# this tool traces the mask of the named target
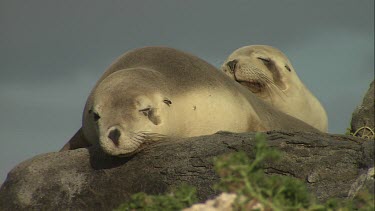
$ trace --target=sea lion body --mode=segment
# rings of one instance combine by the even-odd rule
[[[299,78],[288,58],[279,50],[273,47],[264,45],[252,45],[239,48],[232,53],[222,65],[222,69],[229,77],[238,82],[267,103],[284,112],[313,126],[323,132],[327,132],[328,122],[327,115],[323,107],[317,98],[313,95]]]
[[[221,130],[236,132],[278,130],[306,130],[315,131],[312,127],[296,119],[274,109],[263,102],[243,87],[231,80],[223,73],[211,65],[195,56],[171,48],[161,47],[147,47],[131,51],[118,58],[105,72],[95,86],[88,98],[84,111],[82,129],[83,135],[90,144],[99,144],[104,151],[111,155],[129,155],[139,150],[144,143],[166,137],[188,137],[212,134]]]

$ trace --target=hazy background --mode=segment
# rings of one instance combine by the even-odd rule
[[[81,115],[86,98],[93,85],[105,69],[113,60],[124,52],[134,48],[151,45],[164,45],[187,51],[204,59],[218,67],[232,51],[244,45],[257,44],[267,44],[279,48],[288,56],[300,77],[326,108],[329,118],[329,132],[334,133],[344,133],[349,124],[352,112],[361,101],[363,96],[374,76],[374,0],[262,0],[257,1],[181,0],[104,1],[94,0],[66,0],[62,1],[48,0],[19,1],[15,0],[0,0],[0,183],[5,179],[6,175],[16,164],[37,154],[55,151],[62,147],[81,125]]]

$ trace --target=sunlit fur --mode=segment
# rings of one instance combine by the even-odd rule
[[[168,114],[164,111],[169,107],[163,101],[163,96],[157,91],[156,87],[158,86],[156,76],[152,76],[152,73],[147,70],[125,70],[116,72],[110,75],[105,79],[96,87],[96,91],[90,100],[92,102],[87,105],[85,111],[87,120],[83,126],[85,136],[94,144],[98,143],[104,152],[113,155],[128,155],[133,153],[142,148],[143,145],[159,140],[166,136],[163,132],[163,127],[155,124],[165,124],[168,120]],[[110,131],[116,129],[120,132],[118,143],[114,143],[109,137]],[[145,108],[149,108],[153,109],[152,117],[160,119],[160,123],[150,120],[151,117],[142,112]],[[143,72],[148,72],[153,80],[144,84]],[[96,121],[93,114],[100,116]],[[95,133],[89,132],[94,130]]]
[[[231,53],[221,67],[225,74],[245,87],[260,98],[276,108],[309,124],[324,132],[327,132],[328,122],[326,113],[323,107],[318,100],[307,88],[300,80],[291,63],[285,55],[279,50],[271,46],[259,45],[240,47],[232,53]],[[232,61],[236,61],[235,64],[227,65]]]
[[[109,155],[120,156],[126,156],[134,154],[147,145],[165,138],[170,139],[209,135],[222,130],[233,132],[262,131],[273,130],[294,130],[315,131],[315,129],[299,120],[280,112],[258,98],[239,84],[230,79],[223,73],[219,71],[213,66],[196,56],[166,47],[146,47],[127,52],[119,57],[102,75],[91,92],[87,100],[84,111],[82,129],[84,139],[100,148]]]

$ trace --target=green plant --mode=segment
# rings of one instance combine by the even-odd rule
[[[331,211],[337,211],[335,210],[344,211],[358,210],[363,211],[373,211],[375,210],[374,203],[374,195],[367,191],[361,191],[363,192],[359,192],[353,200],[332,199],[329,199],[325,204],[322,210]]]
[[[353,133],[351,128],[347,128],[346,133],[344,134],[348,135],[355,136],[367,139],[373,140],[375,138],[375,134],[374,130],[367,126],[363,126],[359,128],[355,131]]]
[[[280,157],[280,152],[270,149],[266,144],[266,138],[262,133],[256,133],[255,159],[251,160],[244,152],[239,152],[222,156],[215,160],[215,169],[220,177],[220,181],[216,186],[219,190],[229,192],[234,192],[238,194],[238,198],[234,206],[234,210],[249,210],[249,203],[253,201],[259,202],[264,206],[265,210],[291,210],[328,211],[334,211],[339,210],[343,211],[356,210],[374,210],[374,195],[367,192],[360,193],[352,200],[347,200],[333,199],[329,200],[324,204],[317,204],[314,196],[309,193],[304,183],[298,179],[290,177],[277,175],[270,175],[266,176],[261,165],[267,160],[275,160]]]
[[[260,133],[256,133],[255,158],[253,161],[243,152],[226,155],[220,157],[215,160],[215,169],[220,177],[220,181],[216,186],[219,190],[229,192],[235,192],[245,200],[237,200],[236,209],[246,208],[246,204],[252,199],[255,199],[268,208],[274,210],[295,210],[306,209],[313,201],[306,188],[303,182],[293,178],[285,176],[266,176],[262,168],[262,164],[267,160],[270,159],[274,160],[280,157],[280,153],[267,147],[265,140],[265,136]]]
[[[187,184],[183,184],[171,190],[169,194],[163,195],[148,195],[144,193],[139,193],[132,195],[131,200],[123,204],[115,210],[119,211],[123,211],[140,210],[149,211],[166,210],[164,211],[180,210],[186,207],[188,207],[197,202],[196,190],[194,187],[186,185]]]

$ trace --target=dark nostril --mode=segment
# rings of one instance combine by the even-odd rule
[[[93,117],[95,122],[97,122],[100,118],[99,114],[97,113],[95,111],[93,116],[95,117]]]
[[[233,71],[235,70],[236,64],[239,62],[237,60],[234,60],[227,62],[227,66]]]
[[[115,145],[118,146],[119,144],[119,137],[121,136],[121,132],[117,129],[114,129],[110,131],[108,135],[108,138],[112,140]]]

